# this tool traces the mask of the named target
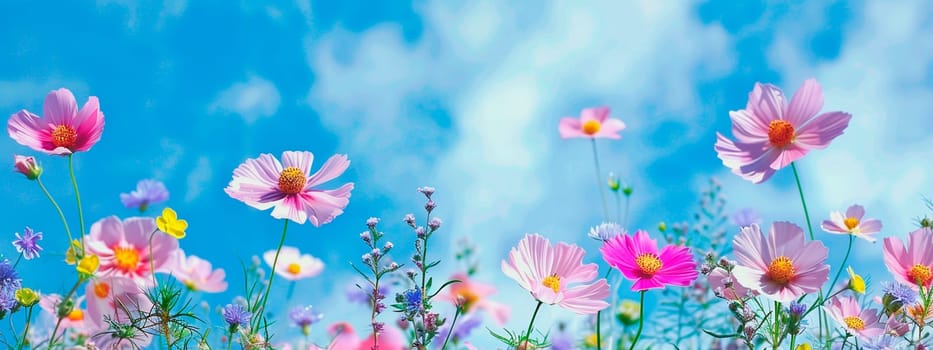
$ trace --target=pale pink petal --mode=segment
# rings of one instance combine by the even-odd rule
[[[351,190],[355,187],[353,183],[347,183],[337,189],[320,191],[315,190],[302,193],[296,196],[301,204],[301,209],[314,226],[318,226],[329,223],[335,218],[343,213],[343,209],[348,205]]]
[[[764,120],[752,114],[747,110],[740,110],[738,111],[730,111],[729,114],[733,124],[733,135],[739,142],[746,143],[764,143],[769,142],[768,132],[769,128],[768,121]]]
[[[560,120],[558,129],[561,138],[585,137],[589,137],[589,135],[584,134],[581,129],[582,127],[579,119],[569,117],[565,117]]]
[[[778,152],[774,149],[769,147],[765,144],[737,144],[717,132],[717,141],[714,148],[718,156],[726,167],[730,168],[734,174],[741,176],[741,177],[754,183],[760,183],[770,178],[775,171],[769,165],[778,157]],[[754,163],[754,167],[747,166]]]
[[[311,152],[305,151],[285,151],[282,155],[282,163],[283,167],[294,167],[299,169],[307,176],[310,172],[311,167],[315,156]]]
[[[15,141],[20,144],[41,152],[48,153],[55,148],[51,143],[50,132],[46,123],[34,114],[25,110],[21,110],[11,116],[8,122],[8,135]]]
[[[481,300],[476,304],[476,308],[481,309],[487,312],[493,319],[497,325],[502,326],[506,323],[510,315],[510,309],[508,306],[495,302],[487,300]]]
[[[916,287],[916,281],[909,281],[906,277],[908,269],[912,264],[908,260],[906,251],[901,241],[894,237],[888,237],[883,240],[883,259],[885,264],[888,269],[894,276],[897,281],[914,288]]]
[[[285,196],[274,208],[271,214],[272,217],[279,219],[287,219],[300,224],[304,224],[308,217],[307,211],[303,210],[305,206],[300,197],[292,195],[294,196]]]
[[[741,229],[741,233],[734,238],[733,242],[734,252],[739,265],[746,266],[762,270],[766,270],[768,265],[774,258],[769,250],[765,249],[766,244],[761,233],[758,224],[752,224]]]
[[[569,288],[563,292],[564,296],[563,300],[560,302],[560,306],[570,311],[580,314],[594,314],[610,305],[604,300],[608,297],[610,293],[608,285],[605,279],[599,279],[594,283],[586,285],[581,285]]]
[[[854,218],[860,221],[863,217],[865,213],[865,212],[864,208],[860,205],[853,205],[846,209],[846,217],[849,217]]]
[[[791,144],[781,149],[777,157],[770,165],[771,168],[777,170],[781,169],[789,165],[793,162],[802,158],[808,153],[808,149],[799,146],[792,143]]]
[[[305,188],[308,189],[327,182],[341,175],[349,167],[350,163],[346,155],[338,154],[332,156],[324,163],[320,169],[308,178],[307,183]]]
[[[801,125],[819,112],[823,105],[823,93],[821,87],[817,81],[811,78],[805,81],[793,96],[788,107],[785,119],[796,127]]]
[[[749,94],[749,98],[746,109],[751,111],[758,119],[769,122],[775,120],[782,119],[786,119],[784,113],[786,106],[785,98],[783,92],[777,87],[771,84],[766,84],[756,83],[753,91]]]
[[[587,108],[583,109],[580,116],[580,122],[584,123],[589,120],[596,120],[602,123],[604,122],[610,113],[610,107],[600,106],[602,107],[597,107]]]
[[[735,281],[744,287],[753,290],[761,290],[764,280],[767,278],[761,270],[745,267],[746,266],[736,265],[732,271]]]
[[[820,115],[805,124],[798,129],[793,144],[800,146],[807,149],[821,149],[827,147],[833,139],[841,135],[848,125],[851,115],[843,112],[829,112]]]
[[[92,224],[90,232],[90,241],[101,241],[105,247],[112,247],[118,245],[123,242],[124,233],[122,224],[116,216],[109,216]]]
[[[74,96],[71,91],[65,88],[60,89],[49,92],[46,97],[43,108],[43,117],[47,119],[51,124],[58,125],[66,125],[70,127],[75,127],[71,123],[75,117],[77,112],[77,104]]]
[[[876,219],[870,219],[860,223],[860,232],[864,235],[876,233],[881,231],[883,227],[881,221]]]
[[[620,139],[621,137],[618,133],[626,128],[626,124],[622,120],[614,118],[608,118],[602,125],[598,133],[593,136],[600,137],[605,137],[615,139]]]

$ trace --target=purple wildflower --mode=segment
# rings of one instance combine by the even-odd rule
[[[146,179],[139,181],[135,190],[129,193],[123,193],[119,196],[125,208],[138,208],[142,213],[147,209],[149,205],[163,202],[169,199],[169,193],[163,183],[155,180]]]
[[[897,282],[884,282],[882,284],[884,297],[890,297],[894,301],[896,301],[904,305],[911,305],[917,302],[918,294],[910,288]]]
[[[21,288],[21,280],[8,259],[3,259],[0,263],[0,312],[5,312],[9,311],[17,305],[14,296],[15,291]]]
[[[440,218],[436,217],[434,218],[433,218],[429,221],[428,226],[432,232],[438,230],[442,223],[442,221]]]
[[[324,318],[323,314],[314,312],[311,306],[303,307],[299,306],[292,309],[288,314],[291,321],[296,325],[302,329],[302,333],[306,335],[310,334],[310,326]]]
[[[409,313],[414,313],[420,311],[422,304],[422,295],[421,290],[416,288],[405,291],[403,301],[405,305],[406,311]]]
[[[236,304],[227,304],[222,311],[223,318],[230,327],[235,330],[237,326],[247,326],[252,316],[251,313],[245,310],[242,305]]]
[[[367,219],[366,224],[370,229],[374,229],[378,223],[379,221],[379,219],[375,217],[371,217]]]
[[[19,233],[15,233],[16,239],[12,242],[17,252],[21,253],[26,260],[30,260],[39,257],[39,252],[42,251],[42,247],[38,245],[38,241],[43,238],[43,234],[40,232],[35,232],[29,227],[25,227],[22,237]]]
[[[431,197],[435,191],[435,188],[427,186],[423,187],[418,187],[417,191],[422,193],[423,194],[429,199],[431,199]]]
[[[609,240],[619,235],[627,233],[619,224],[609,222],[610,223],[603,223],[597,226],[590,229],[588,236],[593,239],[604,242]]]
[[[790,306],[789,307],[789,314],[793,317],[799,318],[802,317],[805,312],[806,312],[807,308],[806,304],[794,302],[791,302]]]

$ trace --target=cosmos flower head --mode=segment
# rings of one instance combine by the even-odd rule
[[[843,112],[829,112],[817,115],[823,105],[823,91],[815,79],[809,79],[797,90],[788,105],[781,89],[770,84],[756,83],[749,97],[745,109],[730,112],[734,140],[727,138],[718,132],[714,148],[724,165],[743,178],[754,183],[760,183],[769,179],[774,173],[806,155],[810,151],[827,147],[831,141],[842,134],[848,125],[851,115]]]
[[[850,297],[840,297],[842,296],[831,299],[829,305],[823,306],[829,316],[848,332],[864,340],[869,340],[882,334],[884,330],[881,324],[879,323],[880,317],[876,309],[862,309],[857,299]]]
[[[468,274],[461,272],[457,272],[452,275],[449,280],[457,280],[461,282],[452,284],[446,288],[442,293],[438,295],[438,299],[443,300],[455,305],[461,302],[463,313],[469,315],[479,310],[489,314],[498,325],[504,325],[510,315],[510,310],[508,306],[492,301],[490,296],[497,292],[496,286],[480,282],[472,278]]]
[[[349,202],[350,193],[354,186],[354,183],[347,183],[333,190],[322,190],[317,187],[341,175],[349,166],[350,162],[345,155],[335,155],[329,158],[316,173],[309,175],[314,158],[312,152],[285,151],[281,162],[270,154],[261,154],[258,158],[248,159],[234,170],[233,177],[225,191],[230,196],[260,210],[274,209],[271,214],[276,219],[287,219],[300,224],[310,221],[312,225],[319,226],[328,223],[341,214]]]
[[[911,232],[908,236],[907,246],[905,247],[900,239],[893,237],[886,237],[883,242],[883,257],[885,265],[894,276],[895,280],[916,290],[918,286],[930,287],[933,281],[933,248],[933,230],[926,228],[921,228]]]
[[[222,310],[222,315],[224,320],[231,328],[238,327],[247,327],[253,315],[245,309],[241,304],[227,304]]]
[[[689,286],[698,276],[697,266],[689,249],[685,247],[673,245],[668,245],[659,251],[657,242],[649,237],[648,232],[639,229],[633,236],[625,234],[614,237],[605,243],[600,249],[604,259],[611,266],[619,270],[626,278],[634,281],[631,290],[638,291],[659,288],[663,288],[667,285],[680,286]]]
[[[322,272],[324,268],[324,263],[319,259],[309,254],[302,254],[297,248],[288,246],[283,246],[279,254],[278,263],[275,272],[278,275],[288,280],[298,280],[316,276]],[[269,250],[263,254],[264,261],[271,267],[275,261],[276,250]]]
[[[598,241],[605,242],[615,237],[620,235],[627,234],[627,231],[619,225],[611,222],[603,223],[599,225],[590,229],[588,236],[593,239]]]
[[[181,282],[191,291],[200,291],[210,293],[217,293],[225,291],[229,284],[225,280],[226,275],[223,269],[214,269],[211,263],[199,257],[192,255],[188,256],[183,250],[178,249],[175,253],[171,261],[164,270]]]
[[[600,138],[621,139],[619,132],[625,129],[626,125],[619,119],[609,117],[610,111],[609,107],[584,108],[578,118],[570,117],[565,117],[560,120],[559,125],[559,131],[561,138],[589,138],[591,139]]]
[[[868,219],[864,218],[865,210],[861,205],[852,205],[846,210],[845,214],[837,211],[831,212],[830,219],[822,221],[821,227],[824,231],[835,234],[850,234],[873,243],[877,240],[872,236],[881,231],[882,227],[881,221],[876,219]]]
[[[816,292],[828,278],[829,266],[824,264],[829,252],[820,241],[805,242],[803,231],[797,226],[788,222],[774,222],[768,235],[764,235],[757,224],[742,228],[741,233],[734,238],[733,246],[737,261],[732,273],[739,284],[777,301],[788,302],[805,294]]]
[[[122,221],[115,216],[110,216],[93,224],[87,239],[87,249],[89,253],[99,257],[100,263],[98,272],[99,276],[115,276],[126,277],[141,285],[148,285],[152,283],[151,276],[153,268],[157,271],[169,263],[173,255],[178,248],[178,241],[166,235],[156,235],[152,236],[150,248],[150,236],[156,229],[156,224],[154,219],[146,217],[133,217]]]
[[[87,151],[99,141],[104,127],[104,116],[100,109],[98,98],[92,95],[79,111],[75,98],[71,91],[65,88],[61,88],[50,92],[46,96],[43,108],[43,116],[38,116],[24,109],[12,115],[8,123],[8,133],[13,140],[34,150],[48,154],[59,155],[69,155],[75,152]]]

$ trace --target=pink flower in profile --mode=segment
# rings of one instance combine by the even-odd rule
[[[659,252],[657,242],[649,237],[648,232],[639,229],[633,236],[626,234],[617,236],[605,242],[600,249],[604,259],[609,265],[619,270],[627,278],[635,281],[630,290],[637,291],[659,288],[664,288],[665,285],[684,286],[690,285],[698,276],[697,265],[688,248],[674,245],[667,245]]]
[[[840,324],[845,329],[847,333],[855,335],[864,340],[871,339],[884,333],[883,327],[879,322],[880,317],[876,309],[868,309],[862,310],[855,298],[851,297],[836,297],[831,300],[829,305],[824,306],[824,308],[833,320]]]
[[[830,233],[841,234],[851,234],[873,243],[877,241],[872,235],[878,232],[882,229],[882,224],[880,220],[874,219],[863,219],[865,212],[864,208],[860,205],[852,205],[846,211],[845,216],[840,212],[835,211],[831,212],[829,220],[824,220],[821,226],[822,229]]]
[[[710,272],[707,276],[709,287],[721,297],[728,300],[739,300],[751,296],[759,294],[755,291],[747,288],[735,281],[735,276],[731,273],[722,268],[716,268]],[[731,279],[731,284],[727,287],[725,283],[727,279]]]
[[[98,256],[100,260],[98,276],[115,276],[129,278],[141,285],[148,285],[152,284],[150,267],[158,271],[171,261],[172,255],[178,248],[178,240],[164,234],[157,234],[152,237],[151,257],[149,242],[150,235],[156,230],[155,219],[147,217],[137,217],[129,218],[121,222],[116,216],[110,216],[93,224],[87,239],[87,246],[88,252]]]
[[[778,170],[801,158],[811,150],[826,148],[832,140],[842,134],[852,115],[842,112],[829,112],[816,116],[823,106],[823,94],[820,86],[813,78],[804,82],[787,105],[782,91],[773,85],[756,83],[754,88],[751,92],[745,109],[729,113],[733,124],[732,131],[736,141],[731,140],[718,133],[714,148],[722,162],[736,174],[754,183],[760,183],[770,178]]]
[[[30,156],[14,155],[14,166],[16,171],[24,175],[27,179],[32,180],[38,179],[42,172],[42,168],[38,164],[34,157]]]
[[[86,318],[86,312],[81,306],[85,298],[82,296],[75,299],[74,305],[71,311],[62,319],[60,329],[69,329],[79,334],[87,334],[87,327],[90,325]],[[57,308],[63,298],[58,294],[41,295],[39,307],[55,320],[58,318],[57,312]]]
[[[824,263],[829,253],[820,241],[805,242],[804,234],[800,227],[788,222],[774,222],[768,236],[763,235],[757,224],[742,228],[741,233],[734,238],[733,243],[737,263],[732,272],[739,284],[777,301],[788,302],[804,294],[816,292],[828,278],[829,266]]]
[[[626,125],[619,119],[613,118],[609,118],[610,109],[607,107],[596,107],[583,109],[579,118],[569,117],[562,118],[559,123],[559,132],[562,139],[579,137],[595,139],[596,138],[602,138],[621,139],[619,132],[625,129]]]
[[[456,305],[461,298],[463,305],[463,313],[468,314],[475,310],[482,310],[488,313],[495,321],[498,325],[503,326],[508,319],[510,314],[510,309],[505,305],[489,300],[488,297],[496,292],[495,286],[489,285],[471,279],[466,273],[458,272],[450,276],[450,280],[459,280],[460,282],[452,284],[437,296],[439,300],[444,300]]]
[[[610,305],[604,299],[609,296],[609,289],[605,279],[600,279],[592,283],[588,283],[597,277],[598,266],[593,263],[584,265],[581,261],[586,252],[577,246],[561,242],[552,247],[547,239],[537,234],[528,234],[510,252],[508,262],[502,260],[501,268],[505,275],[518,282],[520,286],[529,291],[536,300],[551,305],[556,304],[570,311],[580,314],[594,314]]]
[[[22,145],[47,154],[66,155],[81,151],[87,151],[100,139],[104,125],[104,116],[100,109],[97,97],[91,96],[82,108],[78,110],[75,98],[71,91],[63,88],[49,92],[46,97],[43,108],[43,116],[40,117],[26,110],[22,110],[12,115],[8,123],[8,132],[11,138]]]
[[[364,339],[359,339],[354,329],[349,323],[343,322],[339,322],[333,324],[328,327],[328,332],[334,338],[326,349],[333,350],[371,350],[376,341],[372,335]],[[378,349],[383,350],[402,350],[407,348],[403,335],[397,329],[390,327],[385,327],[378,335]]]
[[[110,333],[105,332],[110,328],[107,319],[125,323],[132,319],[138,319],[142,313],[152,309],[153,304],[145,294],[144,290],[132,280],[128,278],[115,276],[93,279],[87,283],[85,294],[87,298],[87,313],[90,329],[89,333],[94,335],[91,338],[100,349],[129,349],[134,344],[144,348],[151,342],[151,336],[146,332],[139,332],[132,342],[112,337]]]
[[[320,259],[308,254],[301,254],[297,247],[283,246],[280,253],[277,266],[285,266],[285,268],[276,268],[275,273],[284,278],[293,281],[316,276],[324,269],[324,264]],[[263,253],[263,258],[270,267],[274,264],[276,250],[271,250]]]
[[[921,228],[909,233],[906,250],[901,240],[894,237],[888,237],[883,240],[883,256],[884,262],[888,269],[894,276],[895,280],[916,290],[919,285],[930,287],[933,280],[933,248],[933,230],[926,228]]]
[[[193,255],[189,256],[182,250],[178,249],[174,255],[172,261],[164,270],[181,282],[190,290],[195,291],[201,291],[209,293],[217,293],[225,291],[229,287],[225,280],[225,271],[222,269],[213,270],[210,262]]]
[[[309,176],[314,156],[311,152],[285,151],[282,156],[282,162],[269,154],[261,154],[258,158],[248,159],[234,171],[232,180],[224,191],[230,196],[260,210],[274,208],[271,214],[274,218],[291,220],[302,225],[308,219],[315,227],[328,223],[341,214],[349,202],[350,193],[354,186],[354,183],[347,183],[334,190],[322,190],[315,188],[341,175],[348,167],[350,162],[345,155],[335,155],[329,158],[317,172]]]

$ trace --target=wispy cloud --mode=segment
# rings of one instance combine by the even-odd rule
[[[201,156],[198,161],[194,169],[188,174],[186,182],[187,182],[187,189],[185,195],[185,202],[191,202],[197,198],[212,178],[212,167],[209,158],[205,156]]]
[[[234,84],[220,93],[215,101],[209,108],[209,113],[236,114],[243,118],[247,123],[252,123],[263,117],[270,117],[276,113],[281,102],[281,97],[277,88],[273,83],[258,76],[251,76],[244,82],[239,82]]]

